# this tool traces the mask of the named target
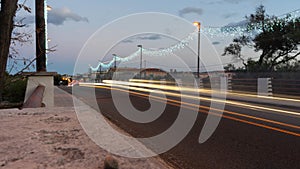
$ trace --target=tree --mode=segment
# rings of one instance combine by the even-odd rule
[[[246,36],[241,36],[241,37],[233,39],[233,43],[231,44],[227,47],[225,47],[223,56],[226,55],[232,55],[235,60],[241,60],[243,65],[246,67],[247,67],[247,63],[243,55],[242,54],[242,47],[248,45],[249,41],[250,43],[250,38]]]
[[[26,26],[26,25],[22,23],[25,18],[17,19],[15,17],[16,12],[22,9],[30,13],[31,9],[25,5],[26,0],[21,3],[18,3],[18,0],[0,0],[0,9],[1,7],[0,14],[0,103],[3,99],[3,92],[5,85],[6,78],[5,73],[6,75],[7,65],[8,59],[12,59],[14,63],[10,69],[12,70],[17,61],[20,60],[24,61],[24,66],[23,70],[28,67],[34,62],[24,57],[22,58],[18,58],[19,53],[15,46],[18,44],[23,45],[23,44],[31,41],[32,35],[29,33],[24,32],[20,32],[13,28],[22,28]]]
[[[14,24],[13,18],[14,18],[17,8],[17,4],[18,0],[1,0],[0,23],[0,101],[1,103],[3,97],[2,96],[4,88],[5,80],[5,75],[7,62],[9,55],[9,49],[11,42],[11,37]]]
[[[300,72],[300,61],[294,61],[296,62],[291,62],[284,64],[281,65],[276,67],[276,70],[280,72]]]
[[[256,13],[249,16],[245,16],[248,22],[247,29],[248,32],[255,33],[253,37],[251,34],[244,35],[240,37],[234,39],[232,43],[224,49],[224,55],[231,55],[235,58],[237,58],[242,61],[247,71],[275,71],[276,68],[293,61],[297,59],[300,54],[298,47],[300,43],[300,18],[292,18],[289,14],[284,18],[279,18],[274,16],[270,16],[266,14],[263,4],[256,9]],[[246,59],[244,55],[242,55],[242,47],[248,47],[252,49],[256,52],[260,53],[259,59],[255,61],[251,59]]]
[[[232,63],[228,64],[225,66],[224,65],[224,69],[226,72],[231,71],[235,71],[236,69],[234,65],[235,64],[230,64]]]

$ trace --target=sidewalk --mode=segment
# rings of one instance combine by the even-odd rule
[[[55,87],[54,92],[54,103],[55,107],[72,107],[73,109],[73,100],[72,95],[61,89],[57,87]]]
[[[10,109],[0,110],[0,168],[15,169],[20,168],[31,169],[54,168],[52,169],[63,168],[69,169],[78,168],[78,169],[85,168],[92,169],[103,168],[104,158],[111,154],[105,150],[96,145],[86,134],[79,123],[73,107],[73,100],[71,95],[55,86],[55,107],[49,108],[23,109],[24,110]],[[119,164],[119,168],[126,169],[144,168],[157,169],[171,168],[158,157],[143,159],[132,159],[111,155],[116,158]],[[116,142],[121,141],[116,139]]]

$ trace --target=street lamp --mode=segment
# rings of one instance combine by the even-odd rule
[[[141,79],[142,65],[142,45],[138,45],[136,46],[140,48],[140,79]]]
[[[198,31],[198,47],[197,62],[197,78],[201,77],[199,76],[200,70],[200,29],[201,23],[196,21],[192,23],[197,27]]]
[[[117,55],[116,54],[112,54],[114,57],[114,67],[116,70],[116,57]]]

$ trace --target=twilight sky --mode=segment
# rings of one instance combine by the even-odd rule
[[[49,43],[49,47],[57,45],[56,51],[48,55],[48,71],[55,71],[62,74],[73,74],[74,65],[79,55],[80,69],[81,72],[86,72],[90,63],[93,66],[97,66],[97,61],[106,56],[103,60],[111,60],[111,53],[116,53],[121,56],[127,56],[137,51],[136,44],[143,44],[143,47],[156,49],[168,47],[174,44],[178,43],[179,39],[187,36],[195,30],[192,26],[187,24],[196,21],[200,21],[204,28],[213,27],[219,28],[226,25],[244,20],[244,16],[253,13],[258,5],[263,4],[266,8],[268,14],[278,16],[296,10],[300,7],[300,0],[290,0],[285,2],[280,0],[174,0],[111,0],[107,1],[93,0],[84,1],[82,0],[48,0],[47,2],[52,8],[48,15],[48,36],[51,40]],[[170,29],[166,24],[162,24],[163,28],[157,32],[161,31],[163,35],[150,34],[133,35],[124,39],[118,34],[130,30],[134,32],[135,27],[141,27],[138,23],[143,23],[141,18],[135,22],[131,20],[122,24],[116,19],[137,13],[143,13],[145,12],[155,12],[171,14],[186,20],[184,21],[174,21],[174,25],[178,24],[178,28]],[[224,48],[231,40],[232,36],[210,33],[212,34],[201,36],[201,46],[203,58],[208,55],[210,50],[216,50],[214,55],[218,56],[220,60],[223,64],[233,62],[230,56],[220,56]],[[27,0],[26,4],[33,9],[33,14],[19,13],[20,17],[26,16],[26,22],[30,25],[27,29],[34,33],[33,25],[34,19],[34,0]],[[34,40],[33,43],[22,46],[19,50],[22,55],[31,58],[35,56],[34,46]],[[159,62],[162,63],[172,60],[171,55],[170,57],[151,60],[151,56],[144,56],[149,60],[147,66],[156,67],[160,64],[150,64]],[[148,27],[157,27],[160,23],[164,22],[163,18],[159,23],[150,19]],[[216,58],[208,57],[208,67],[214,65]],[[103,28],[106,29],[110,28],[110,32],[104,36],[100,36],[103,32]],[[184,62],[193,69],[193,64],[195,64],[195,60]],[[112,41],[119,42],[111,46],[105,46],[104,43],[110,44]],[[179,38],[175,40],[164,35],[172,35]],[[186,21],[186,27],[179,27]],[[90,55],[85,55],[85,50],[88,50]],[[97,38],[102,38],[99,42],[98,44]],[[175,30],[182,33],[173,33]],[[80,56],[81,51],[84,56]],[[136,63],[133,59],[132,64]],[[167,30],[172,33],[166,33]],[[210,47],[205,46],[210,44]],[[124,66],[131,66],[129,64]],[[86,43],[85,49],[83,48]]]

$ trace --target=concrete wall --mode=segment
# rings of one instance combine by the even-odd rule
[[[45,90],[43,100],[42,102],[44,103],[46,107],[53,107],[54,105],[54,93],[53,76],[40,76],[36,75],[38,76],[29,76],[28,79],[26,92],[24,102],[28,101],[27,100],[31,95],[37,86],[41,84],[41,85],[45,86]]]

